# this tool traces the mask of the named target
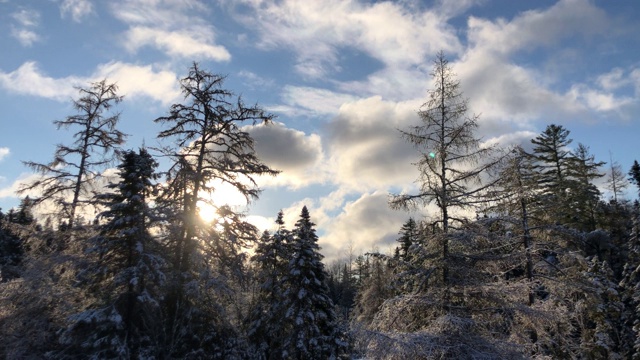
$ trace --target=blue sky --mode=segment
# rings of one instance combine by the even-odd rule
[[[574,144],[585,143],[600,161],[609,161],[610,152],[626,173],[640,153],[640,22],[640,4],[634,1],[513,1],[507,0],[375,1],[339,0],[305,1],[222,0],[216,1],[178,0],[0,0],[0,195],[0,205],[5,211],[19,202],[13,190],[32,175],[20,161],[50,162],[56,144],[69,142],[71,133],[54,129],[53,121],[72,114],[71,99],[77,95],[74,88],[105,78],[118,84],[122,95],[120,130],[130,134],[126,148],[156,144],[156,134],[161,130],[152,120],[165,114],[171,104],[180,100],[178,80],[194,60],[213,72],[228,75],[226,85],[250,103],[258,103],[278,116],[275,126],[251,129],[261,159],[284,172],[277,179],[260,179],[264,196],[250,207],[251,220],[262,225],[271,223],[278,210],[283,208],[291,225],[303,204],[308,206],[321,235],[321,245],[329,259],[378,246],[385,251],[410,213],[389,210],[386,204],[388,193],[412,189],[418,172],[411,164],[417,153],[398,136],[397,129],[417,123],[416,113],[432,83],[429,74],[434,54],[443,49],[458,75],[472,112],[480,115],[479,137],[503,144],[526,143],[551,123],[561,124],[571,131]]]

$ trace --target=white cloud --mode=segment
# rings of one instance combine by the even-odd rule
[[[167,105],[179,100],[181,95],[178,86],[178,80],[176,74],[170,71],[154,69],[152,65],[142,66],[118,62],[113,62],[104,65],[100,65],[93,77],[98,78],[106,78],[110,81],[116,82],[119,88],[121,94],[134,98],[140,96],[147,97]]]
[[[344,103],[355,101],[357,97],[347,94],[334,92],[326,89],[307,87],[289,86],[285,86],[281,95],[284,103],[291,107],[292,111],[297,114],[303,114],[315,116],[330,115],[336,114]]]
[[[2,161],[5,157],[9,156],[10,152],[10,149],[6,147],[0,147],[0,161]]]
[[[105,78],[109,81],[117,83],[120,89],[120,94],[133,97],[145,96],[165,104],[169,104],[179,98],[180,94],[178,88],[177,76],[172,72],[164,70],[156,70],[151,66],[141,66],[117,62],[99,65],[95,72],[91,76],[85,77],[71,76],[60,78],[53,78],[46,75],[40,70],[35,62],[31,61],[23,64],[17,69],[12,72],[6,73],[0,72],[0,86],[12,92],[25,95],[37,96],[60,101],[67,101],[77,95],[77,91],[74,87],[86,87],[89,83],[101,80]]]
[[[506,55],[521,50],[530,51],[536,47],[557,44],[563,39],[576,35],[584,36],[607,33],[609,22],[605,12],[595,6],[591,1],[583,0],[562,0],[546,10],[534,10],[526,11],[510,21],[501,18],[494,21],[471,16],[468,21],[469,31],[468,38],[473,47],[479,47],[499,54]]]
[[[72,97],[76,92],[73,87],[83,84],[83,79],[73,76],[55,79],[42,73],[35,62],[30,61],[24,63],[17,69],[9,73],[0,72],[0,85],[7,90],[19,94],[43,97],[60,101],[65,101]]]
[[[402,225],[410,216],[416,217],[416,214],[392,210],[388,207],[388,193],[381,191],[369,193],[364,193],[358,199],[346,203],[341,212],[326,224],[326,233],[319,238],[319,243],[326,258],[327,262],[344,257],[351,246],[356,254],[377,249],[384,253],[396,246],[395,240]],[[314,216],[314,209],[310,209],[310,215]],[[417,215],[420,220],[423,216]]]
[[[11,14],[11,16],[18,25],[11,25],[11,35],[19,41],[24,46],[29,47],[42,38],[33,30],[39,26],[40,20],[40,13],[34,10],[28,9],[22,9]]]
[[[12,27],[11,31],[11,35],[15,38],[24,46],[28,47],[32,45],[36,42],[40,40],[40,36],[33,31],[25,29],[19,29]]]
[[[231,60],[231,55],[226,48],[216,43],[216,31],[206,18],[210,10],[203,2],[192,0],[186,1],[164,0],[155,1],[143,0],[121,1],[112,3],[111,8],[114,16],[130,26],[124,37],[125,41],[123,45],[130,51],[134,52],[145,46],[150,46],[164,52],[171,57],[176,57],[194,59],[209,59],[217,61],[227,61]]]
[[[391,67],[404,67],[420,64],[425,61],[427,55],[432,54],[441,49],[448,51],[459,51],[461,46],[453,30],[436,11],[408,8],[401,2],[377,2],[369,4],[356,1],[333,0],[327,1],[288,1],[276,2],[257,0],[246,0],[245,4],[252,8],[253,12],[237,16],[249,27],[257,27],[260,33],[261,45],[266,48],[290,47],[297,56],[296,71],[310,78],[320,78],[332,72],[341,71],[339,49],[346,47],[356,49],[375,59]]]
[[[262,90],[274,87],[276,83],[273,79],[266,78],[258,75],[250,71],[243,70],[238,72],[238,76],[244,79],[243,84],[249,88],[253,90],[262,89]]]
[[[229,61],[231,57],[230,53],[222,46],[209,44],[213,42],[213,34],[209,31],[169,31],[142,26],[135,26],[126,32],[126,48],[131,51],[136,51],[140,48],[146,46],[152,46],[174,57],[209,59],[220,61]]]
[[[34,10],[28,9],[22,9],[18,11],[11,14],[11,17],[16,21],[22,26],[27,27],[38,27],[40,20],[40,13]]]
[[[402,138],[398,130],[417,123],[418,119],[416,113],[419,104],[413,101],[400,103],[384,101],[378,96],[343,104],[339,113],[328,125],[326,142],[329,155],[329,167],[335,175],[331,177],[334,183],[353,189],[364,191],[383,188],[397,184],[411,183],[417,176],[416,168],[411,164],[417,156],[416,150]]]
[[[580,84],[572,86],[569,92],[570,97],[578,101],[580,101],[593,110],[602,112],[620,110],[623,106],[628,105],[634,102],[634,99],[630,97],[619,97],[614,94],[592,89],[585,85]]]
[[[76,22],[80,22],[94,12],[93,5],[90,1],[86,0],[63,0],[60,6],[60,12],[63,17],[70,15],[72,19]]]

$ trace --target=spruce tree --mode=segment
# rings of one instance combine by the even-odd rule
[[[161,287],[165,279],[164,270],[164,259],[159,252],[159,246],[149,233],[150,220],[152,216],[149,203],[156,176],[154,170],[158,163],[142,148],[138,153],[131,151],[124,152],[122,163],[119,167],[120,182],[108,186],[116,192],[98,195],[99,202],[109,208],[99,215],[107,222],[100,226],[100,234],[91,240],[93,246],[90,251],[94,254],[94,263],[83,277],[88,278],[88,290],[103,301],[72,317],[72,323],[62,334],[60,340],[65,349],[56,356],[80,356],[88,358],[156,358],[162,355],[162,318],[160,309]]]
[[[326,359],[337,358],[344,353],[346,345],[337,325],[334,305],[329,295],[329,290],[327,284],[327,275],[322,262],[323,256],[319,253],[318,238],[315,232],[315,224],[311,222],[309,213],[305,205],[293,230],[292,256],[289,262],[287,272],[283,279],[284,293],[283,306],[285,310],[284,317],[286,324],[284,333],[283,350],[279,355],[283,358],[304,359]]]
[[[292,253],[290,249],[293,243],[292,233],[284,227],[283,212],[279,211],[276,223],[278,228],[274,234],[264,233],[259,242],[252,260],[257,266],[256,280],[259,287],[256,297],[253,302],[247,325],[249,338],[256,352],[260,354],[263,359],[279,359],[283,350],[283,341],[286,329],[286,324],[284,314],[285,310],[283,306],[284,296],[283,280],[287,274],[289,262]]]
[[[637,160],[634,160],[634,162],[628,174],[630,176],[629,180],[638,187],[638,194],[640,194],[640,165]]]

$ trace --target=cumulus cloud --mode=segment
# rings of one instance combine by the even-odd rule
[[[42,73],[35,61],[24,62],[18,69],[8,73],[0,72],[0,85],[7,90],[16,93],[26,95],[43,97],[60,101],[67,100],[77,92],[72,87],[82,85],[83,79],[79,77],[73,76],[58,79],[50,77]]]
[[[344,257],[345,253],[352,247],[356,253],[360,253],[377,249],[383,253],[395,246],[395,241],[398,237],[398,232],[403,223],[411,216],[422,218],[420,214],[391,210],[388,205],[388,194],[382,190],[369,193],[364,193],[357,199],[346,203],[339,214],[331,219],[330,223],[326,224],[327,232],[321,236],[319,243],[328,261]],[[314,212],[310,210],[313,218]]]
[[[77,95],[77,90],[73,87],[85,87],[90,83],[106,78],[110,81],[117,83],[120,89],[120,94],[134,97],[144,96],[165,104],[169,104],[179,98],[180,94],[178,87],[177,77],[174,73],[163,70],[157,70],[150,66],[142,66],[116,62],[99,65],[94,74],[86,77],[72,76],[57,78],[49,77],[40,70],[35,62],[30,61],[23,64],[17,69],[8,73],[0,72],[0,86],[9,91],[20,94],[47,98],[59,101],[67,101]]]
[[[202,2],[193,0],[187,1],[161,0],[151,3],[144,0],[122,1],[112,3],[111,9],[115,17],[129,25],[129,27],[124,36],[124,47],[130,51],[134,52],[143,47],[150,46],[162,51],[172,57],[176,57],[192,59],[209,59],[217,61],[227,61],[231,60],[231,55],[225,47],[216,43],[216,33],[214,28],[206,19],[206,15],[209,11],[208,7]]]
[[[94,12],[93,5],[90,1],[86,0],[63,0],[60,5],[60,12],[63,17],[70,16],[76,22],[81,22],[85,18],[90,15]]]
[[[306,134],[301,131],[289,128],[279,123],[274,124],[253,126],[247,129],[255,141],[256,152],[261,160],[272,168],[283,172],[276,177],[265,177],[259,180],[262,186],[286,186],[292,188],[297,188],[323,182],[327,179],[326,170],[322,162],[324,156],[320,136],[316,134]]]
[[[100,65],[96,71],[94,77],[99,79],[104,78],[117,83],[121,94],[134,98],[140,96],[147,97],[160,102],[165,105],[169,105],[179,99],[181,95],[176,74],[170,71],[156,69],[150,65],[143,66],[130,64],[119,62],[113,62],[106,64]]]
[[[398,129],[403,129],[410,125],[417,125],[418,118],[416,114],[419,105],[416,101],[399,103],[386,101],[377,96],[341,105],[339,114],[327,125],[327,147],[330,158],[330,167],[335,174],[332,181],[352,189],[367,190],[383,188],[400,183],[411,183],[417,176],[415,168],[411,163],[416,159],[417,153],[415,149],[402,138]]]

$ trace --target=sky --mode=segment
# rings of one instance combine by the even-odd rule
[[[278,177],[259,179],[263,196],[248,207],[248,219],[263,229],[271,226],[280,208],[291,227],[305,204],[320,234],[320,245],[327,261],[376,249],[387,251],[394,243],[401,225],[411,216],[420,218],[433,212],[432,207],[411,213],[389,209],[388,194],[415,190],[417,151],[400,137],[398,130],[419,123],[417,113],[433,83],[429,75],[435,55],[443,50],[459,80],[471,114],[479,114],[477,135],[484,142],[526,145],[550,124],[559,124],[571,131],[572,148],[583,142],[599,161],[617,161],[626,173],[640,154],[640,19],[640,3],[633,1],[584,0],[536,1],[487,0],[385,1],[345,0],[304,1],[300,0],[111,0],[0,0],[0,195],[0,206],[4,211],[20,203],[14,190],[34,176],[22,161],[51,162],[56,144],[70,144],[72,131],[57,130],[53,123],[75,113],[71,101],[78,96],[76,88],[104,79],[117,84],[124,100],[116,109],[121,112],[119,129],[129,135],[125,148],[156,145],[160,126],[152,121],[167,114],[170,105],[181,101],[179,82],[194,61],[211,72],[228,76],[224,85],[250,104],[256,103],[277,116],[272,126],[247,129],[255,140],[259,158],[282,173]]]

